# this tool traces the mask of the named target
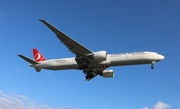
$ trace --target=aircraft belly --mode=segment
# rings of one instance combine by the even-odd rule
[[[111,64],[109,65],[113,66],[117,66],[130,65],[146,64],[148,64],[152,62],[152,60],[151,59],[144,56],[123,56],[125,57],[115,58],[111,58]]]
[[[45,68],[45,69],[54,70],[64,70],[73,69],[77,69],[78,67],[78,65],[58,65],[54,66],[50,66]]]
[[[62,60],[58,60],[54,61],[48,62],[46,63],[46,67],[44,67],[44,69],[55,70],[60,70],[73,69],[77,69],[78,67],[78,65],[77,64],[73,62],[69,62]]]
[[[147,64],[151,63],[151,61],[145,60],[129,60],[127,61],[119,61],[111,62],[111,64],[109,65],[113,66],[117,66],[130,65],[143,64]]]

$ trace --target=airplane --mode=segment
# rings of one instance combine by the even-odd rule
[[[64,70],[73,69],[82,70],[85,75],[85,80],[89,81],[90,80],[98,75],[99,75],[105,78],[110,78],[114,77],[114,71],[112,70],[108,70],[106,69],[112,66],[121,66],[132,65],[147,64],[151,64],[151,69],[153,69],[155,63],[160,61],[166,58],[162,55],[155,52],[147,51],[130,52],[126,53],[122,53],[108,54],[107,51],[100,51],[94,52],[85,47],[73,39],[62,32],[46,21],[44,20],[39,19],[39,20],[55,33],[60,42],[64,44],[72,53],[76,55],[76,57],[46,60],[42,54],[35,48],[33,50],[34,60],[25,56],[21,54],[17,55],[20,57],[29,63],[30,63],[30,67],[34,67],[37,73],[41,71],[41,69],[54,70]]]

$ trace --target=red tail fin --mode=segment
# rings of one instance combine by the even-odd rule
[[[46,60],[39,51],[35,48],[34,47],[33,52],[34,60],[37,62],[45,61]]]

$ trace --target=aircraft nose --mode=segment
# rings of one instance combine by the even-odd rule
[[[165,58],[163,55],[159,55],[159,59],[162,60]]]

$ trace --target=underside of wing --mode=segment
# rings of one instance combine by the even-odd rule
[[[56,28],[47,22],[48,21],[42,20],[41,19],[39,20],[43,23],[56,34],[57,37],[69,50],[70,51],[76,55],[76,56],[80,56],[90,54],[93,52],[82,45],[80,44],[76,41],[66,35]]]
[[[84,70],[82,69],[88,68],[88,64],[90,63],[94,63],[97,61],[93,59],[93,56],[94,52],[93,52],[77,42],[77,41],[74,40],[70,37],[66,35],[62,32],[56,28],[46,21],[44,20],[39,20],[43,23],[56,34],[57,37],[69,50],[70,51],[76,55],[76,58],[75,59],[78,65],[79,65],[79,69]],[[99,55],[97,52],[97,57],[99,57]]]
[[[107,53],[108,52],[104,51],[93,52],[82,45],[80,44],[76,41],[59,30],[46,21],[44,20],[39,20],[43,23],[56,34],[57,37],[74,55],[75,53],[76,57],[75,59],[78,65],[79,65],[79,69],[84,71],[83,72],[86,74],[86,80],[90,80],[98,75],[102,76],[106,78],[107,77],[113,77],[114,72],[112,71],[105,70],[110,62],[107,58]],[[103,67],[104,66],[106,67]]]

